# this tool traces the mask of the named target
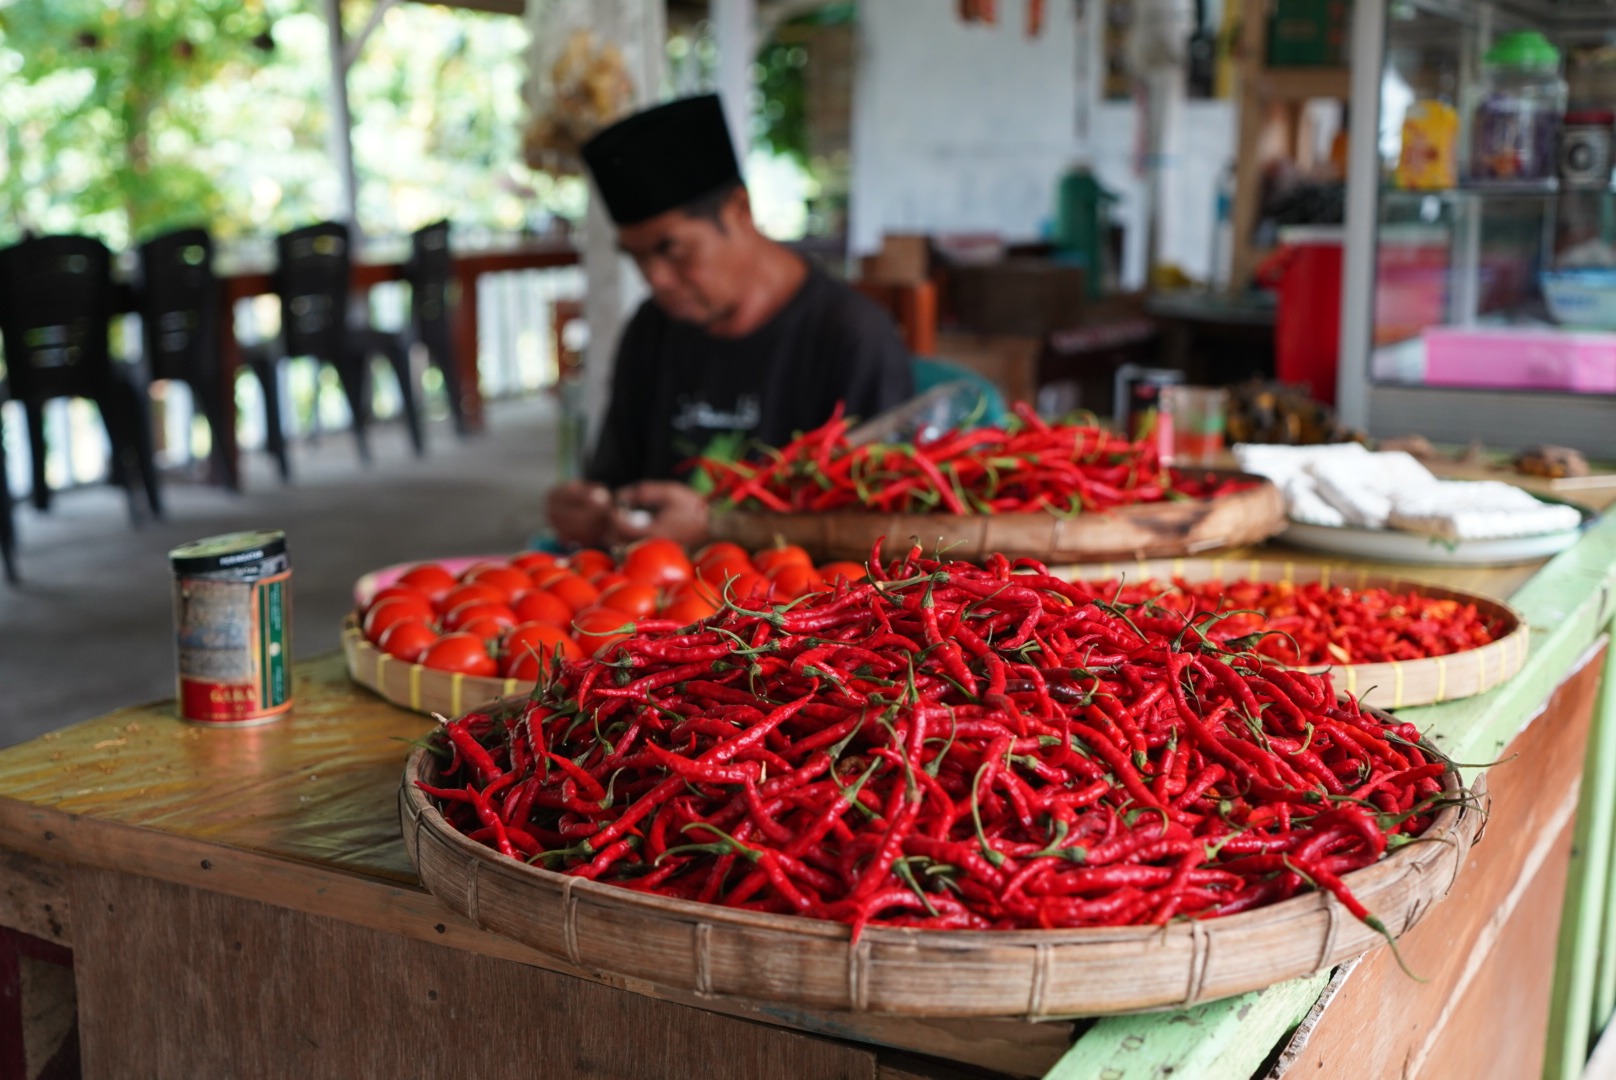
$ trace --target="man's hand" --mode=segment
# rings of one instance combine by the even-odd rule
[[[614,509],[610,492],[602,485],[580,480],[572,480],[553,488],[548,495],[547,510],[550,521],[560,540],[585,546],[599,547],[607,544],[614,517]]]
[[[607,530],[607,540],[611,543],[626,543],[647,536],[667,537],[689,548],[706,541],[708,533],[709,519],[707,501],[688,485],[671,481],[643,481],[617,490],[616,507]]]

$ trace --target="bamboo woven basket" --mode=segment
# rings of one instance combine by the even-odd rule
[[[1408,661],[1316,666],[1305,670],[1333,673],[1337,690],[1356,696],[1363,704],[1390,710],[1470,697],[1506,682],[1523,668],[1529,649],[1529,629],[1523,616],[1509,605],[1479,594],[1375,574],[1354,565],[1298,563],[1270,560],[1217,558],[1145,560],[1053,568],[1055,573],[1070,580],[1102,580],[1120,577],[1133,580],[1181,578],[1193,582],[1245,579],[1261,582],[1320,583],[1326,586],[1343,585],[1356,589],[1377,587],[1474,604],[1483,616],[1499,621],[1502,633],[1488,645],[1443,656]]]
[[[945,1017],[1020,1017],[1032,1020],[1182,1007],[1260,988],[1327,968],[1372,948],[1382,940],[1331,896],[1315,893],[1228,917],[1151,927],[989,932],[868,927],[855,947],[844,923],[759,913],[650,895],[533,867],[476,843],[452,828],[413,781],[436,781],[436,758],[419,749],[407,760],[400,792],[401,825],[407,850],[427,890],[472,922],[583,969],[698,995],[829,1011]],[[1404,846],[1383,861],[1345,876],[1347,885],[1394,934],[1404,933],[1447,894],[1480,830],[1486,810],[1469,805],[1444,808],[1426,834],[1432,841]]]
[[[985,515],[891,514],[858,511],[788,514],[746,511],[715,512],[710,527],[715,538],[733,541],[750,550],[773,545],[779,540],[803,546],[816,561],[867,559],[875,541],[883,536],[888,553],[915,538],[927,548],[944,547],[951,558],[976,561],[991,553],[1067,562],[1181,556],[1256,543],[1282,531],[1287,524],[1283,497],[1270,481],[1247,473],[1219,473],[1254,481],[1251,488],[1216,498],[1144,503],[1066,518],[1047,513]]]
[[[473,676],[434,669],[399,659],[379,650],[364,636],[355,614],[351,613],[344,620],[341,637],[350,678],[392,703],[415,712],[453,717],[494,699],[530,693],[535,682],[506,678]]]

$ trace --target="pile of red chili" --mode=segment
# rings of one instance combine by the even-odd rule
[[[1416,747],[1417,731],[1338,700],[1328,677],[1286,670],[1254,655],[1221,651],[1177,614],[1100,603],[1035,562],[991,557],[986,567],[922,559],[917,549],[885,566],[872,558],[872,579],[758,611],[733,606],[689,628],[641,622],[638,633],[586,661],[566,663],[526,701],[446,722],[441,787],[426,787],[458,829],[508,855],[563,872],[674,897],[849,922],[936,928],[1043,928],[1155,923],[1236,913],[1316,888],[1331,891],[1359,918],[1382,930],[1340,879],[1424,830],[1441,802],[1444,765]]]
[[[1132,583],[1121,580],[1079,583],[1078,587],[1091,597],[1130,606],[1141,605],[1173,612],[1196,621],[1210,640],[1223,647],[1251,650],[1281,663],[1305,666],[1403,661],[1446,655],[1486,645],[1500,637],[1505,628],[1496,616],[1482,614],[1474,604],[1455,599],[1376,587],[1359,589],[1311,583],[1239,581],[1188,582],[1177,578],[1170,583],[1153,580]]]
[[[1092,424],[1044,421],[1023,401],[1013,405],[1014,419],[1006,426],[953,430],[913,443],[886,442],[852,445],[845,438],[849,425],[839,409],[829,422],[778,449],[771,448],[762,462],[698,458],[694,464],[712,480],[711,499],[722,504],[780,512],[822,512],[849,509],[879,512],[977,514],[1044,512],[1066,515],[1180,498],[1210,498],[1252,486],[1254,481],[1165,468],[1153,439],[1135,443]]]

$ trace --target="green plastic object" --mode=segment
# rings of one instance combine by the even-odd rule
[[[1008,414],[1004,398],[997,385],[981,374],[960,364],[936,358],[914,357],[912,361],[912,373],[916,398],[936,387],[950,383],[966,383],[978,396],[980,404],[970,403],[969,411],[980,410],[976,418],[976,426],[1001,426]]]
[[[1102,295],[1105,275],[1104,254],[1110,205],[1118,201],[1118,196],[1103,187],[1087,167],[1076,166],[1063,175],[1058,186],[1056,219],[1053,239],[1057,249],[1078,261],[1085,271],[1085,290],[1090,299]]]
[[[1501,35],[1483,57],[1484,64],[1490,67],[1501,67],[1527,69],[1558,69],[1561,54],[1540,31],[1519,31]]]

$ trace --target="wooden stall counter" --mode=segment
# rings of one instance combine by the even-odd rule
[[[421,889],[400,838],[395,797],[409,744],[431,731],[432,721],[398,709],[351,684],[336,653],[298,664],[292,716],[260,727],[212,730],[178,722],[171,701],[124,709],[0,752],[0,926],[71,952],[85,1078],[202,1076],[641,1077],[950,1077],[969,1075],[1246,1080],[1270,1067],[1307,1077],[1444,1076],[1451,1062],[1476,1067],[1464,1075],[1535,1076],[1545,1043],[1570,1077],[1616,979],[1596,945],[1612,917],[1605,902],[1615,790],[1603,650],[1616,582],[1616,522],[1602,521],[1573,549],[1544,565],[1485,571],[1397,569],[1399,573],[1508,598],[1532,624],[1532,650],[1519,677],[1480,697],[1405,713],[1461,762],[1487,762],[1494,817],[1450,897],[1402,941],[1405,958],[1427,983],[1403,976],[1385,948],[1347,969],[1182,1011],[1060,1022],[942,1021],[829,1014],[698,997],[586,972],[471,925]],[[1554,964],[1560,897],[1570,894],[1568,929]],[[1275,548],[1263,557],[1307,559]]]

